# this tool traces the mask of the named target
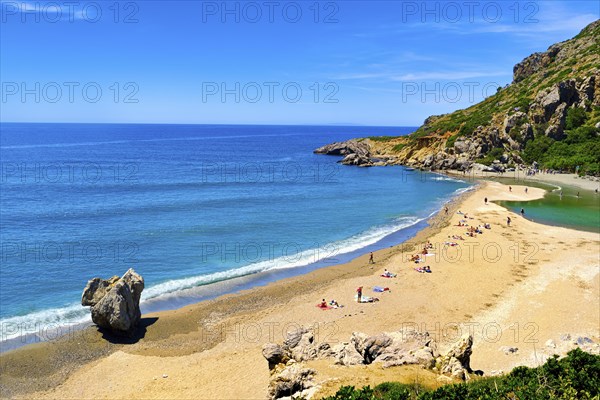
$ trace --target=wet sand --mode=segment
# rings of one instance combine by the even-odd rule
[[[59,340],[24,347],[0,356],[2,396],[22,398],[216,398],[265,398],[269,377],[268,365],[260,353],[265,342],[282,342],[286,332],[300,325],[313,326],[317,331],[317,340],[333,344],[348,340],[353,330],[373,334],[409,326],[430,332],[443,344],[448,344],[467,331],[474,333],[475,341],[471,367],[490,373],[522,364],[534,366],[555,350],[543,348],[548,338],[560,342],[560,335],[586,336],[598,341],[600,284],[598,258],[600,243],[598,234],[536,224],[495,204],[493,200],[532,200],[543,196],[543,190],[531,187],[526,195],[522,187],[514,186],[511,194],[505,185],[492,182],[452,203],[448,215],[441,212],[411,242],[376,252],[374,265],[368,264],[368,254],[342,264],[172,311],[144,315],[145,329],[143,336],[133,343],[110,343],[93,327]],[[360,385],[392,379],[379,367],[333,367],[319,361],[310,366],[317,370],[316,381],[327,381],[321,394],[331,392],[342,383]],[[466,227],[455,226],[462,218],[471,226],[489,222],[493,228],[473,238],[466,237]],[[427,239],[435,246],[423,265],[408,262],[409,256],[420,251]],[[410,380],[418,375],[432,386],[436,382],[428,372],[395,367]],[[356,303],[353,299],[356,286],[364,286],[365,295],[380,297],[377,303]],[[324,311],[314,306],[323,298],[337,300],[344,308]],[[413,268],[430,264],[432,274],[417,273]],[[380,276],[385,268],[399,275],[388,280]],[[371,289],[377,285],[390,287],[390,292],[374,293]],[[505,346],[519,349],[508,355],[499,349]],[[506,226],[506,216],[512,217],[511,227]],[[451,235],[462,235],[465,240],[451,239]],[[449,246],[445,242],[455,242],[460,246]],[[466,220],[457,210],[468,213]]]

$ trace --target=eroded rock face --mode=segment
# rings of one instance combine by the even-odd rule
[[[271,399],[277,399],[294,396],[298,397],[307,395],[306,391],[314,387],[315,383],[313,380],[315,373],[314,369],[303,368],[301,364],[291,363],[290,364],[272,374],[268,389],[268,394]]]
[[[313,151],[317,154],[343,156],[345,157],[339,162],[345,165],[366,166],[372,166],[374,162],[371,158],[370,145],[365,141],[360,141],[354,139],[344,142],[336,142],[319,148]]]
[[[368,156],[370,153],[370,148],[367,142],[353,139],[343,142],[337,142],[323,146],[315,150],[314,153],[319,154],[334,155],[341,156],[345,156],[351,154],[356,154],[364,156]]]
[[[279,364],[284,364],[290,359],[283,347],[277,344],[268,343],[263,346],[262,351],[263,356],[266,358],[269,364],[269,369],[273,369]]]
[[[288,334],[282,346],[270,343],[263,346],[263,356],[267,359],[271,373],[271,382],[269,386],[269,395],[274,399],[284,396],[296,396],[315,385],[313,380],[315,373],[302,367],[302,362],[318,359],[331,359],[335,365],[349,366],[381,363],[384,368],[410,364],[417,365],[430,369],[436,369],[442,374],[461,379],[467,379],[470,372],[470,359],[473,340],[471,336],[466,336],[452,346],[446,354],[442,356],[438,353],[436,343],[427,332],[422,333],[411,329],[405,329],[395,332],[387,332],[371,336],[358,332],[353,332],[349,342],[344,342],[331,347],[326,343],[317,344],[312,329],[303,327]]]
[[[450,348],[446,354],[437,358],[435,364],[437,369],[441,374],[448,375],[454,378],[465,380],[469,378],[469,373],[471,372],[470,363],[470,358],[472,351],[473,339],[471,335],[465,335],[456,343]]]
[[[141,312],[139,306],[141,294],[144,288],[144,279],[132,269],[129,269],[121,278],[113,277],[107,280],[99,278],[94,278],[87,283],[82,295],[82,306],[91,306],[92,321],[98,326],[107,330],[116,335],[129,336],[133,335],[138,325],[141,318]]]
[[[552,46],[545,52],[541,53],[535,53],[525,59],[521,62],[515,65],[513,69],[513,81],[518,82],[532,75],[541,69],[548,67],[557,57],[563,46],[559,43]]]

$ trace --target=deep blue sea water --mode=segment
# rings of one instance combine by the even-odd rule
[[[215,295],[241,287],[226,284],[239,276],[247,287],[297,272],[337,262],[401,239],[453,196],[470,187],[470,183],[434,174],[408,171],[402,167],[368,168],[341,166],[337,157],[312,154],[315,148],[328,143],[356,137],[407,134],[415,128],[398,127],[146,125],[110,124],[1,124],[0,139],[1,172],[0,213],[2,253],[0,275],[0,341],[51,324],[56,326],[89,321],[89,310],[80,306],[81,292],[89,278],[122,275],[130,266],[144,276],[143,310],[172,308],[194,297],[194,290],[205,289],[196,299]]]

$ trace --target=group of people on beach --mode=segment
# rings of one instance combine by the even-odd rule
[[[491,229],[491,224],[486,222],[477,226],[469,224],[469,220],[475,219],[459,210],[457,214],[462,216],[456,226],[461,227],[467,227],[466,236],[473,237],[484,233],[484,229]],[[425,257],[431,254],[429,250],[434,249],[434,245],[429,241],[427,241],[420,252],[412,255],[409,259],[410,262],[421,263],[425,261]],[[373,302],[380,300],[375,297],[371,297],[363,295],[363,285],[356,288],[356,294],[355,298],[358,303]],[[333,299],[328,305],[324,298],[318,306],[325,309],[342,307]],[[428,265],[413,269],[420,273],[432,273],[431,267]],[[380,276],[384,278],[395,278],[397,275],[385,269]],[[447,237],[456,240],[465,240],[461,234],[455,234]],[[368,260],[368,264],[375,264],[374,253],[370,252]],[[457,246],[459,243],[446,241],[445,246]],[[449,210],[446,205],[443,209],[445,214],[448,215]],[[511,218],[507,216],[507,225],[510,226]],[[484,202],[487,206],[489,198],[485,197]],[[521,209],[521,216],[525,213],[524,209]],[[512,191],[512,187],[509,185],[509,191]]]

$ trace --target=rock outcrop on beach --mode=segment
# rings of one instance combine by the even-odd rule
[[[511,168],[524,168],[536,160],[549,168],[569,170],[579,166],[589,174],[598,174],[598,160],[592,147],[597,148],[600,137],[600,20],[589,25],[573,39],[552,45],[546,52],[533,54],[514,66],[513,82],[472,107],[447,114],[428,117],[422,126],[409,136],[365,138],[324,146],[314,151],[318,153],[343,156],[342,164],[364,166],[391,165],[403,165],[432,170],[469,170],[475,163],[484,164],[488,172],[503,172]],[[567,132],[581,127],[585,129],[567,139]],[[554,142],[560,142],[555,148],[551,147]]]
[[[463,380],[469,379],[473,339],[471,335],[465,335],[442,355],[438,351],[438,343],[426,332],[419,332],[409,329],[404,329],[396,332],[382,333],[371,336],[358,332],[353,332],[349,341],[340,343],[332,347],[329,343],[317,343],[313,329],[302,327],[289,333],[282,345],[271,343],[264,344],[262,353],[269,364],[271,375],[269,387],[269,396],[273,399],[292,396],[307,396],[318,388],[316,371],[302,366],[304,362],[319,359],[331,360],[333,364],[347,367],[380,363],[384,369],[404,365],[418,365],[452,378]]]
[[[139,305],[141,294],[144,288],[144,279],[131,268],[120,278],[115,276],[107,280],[96,277],[88,282],[82,294],[82,306],[91,306],[92,321],[101,328],[105,329],[114,334],[122,336],[133,336],[141,318],[141,313]]]

